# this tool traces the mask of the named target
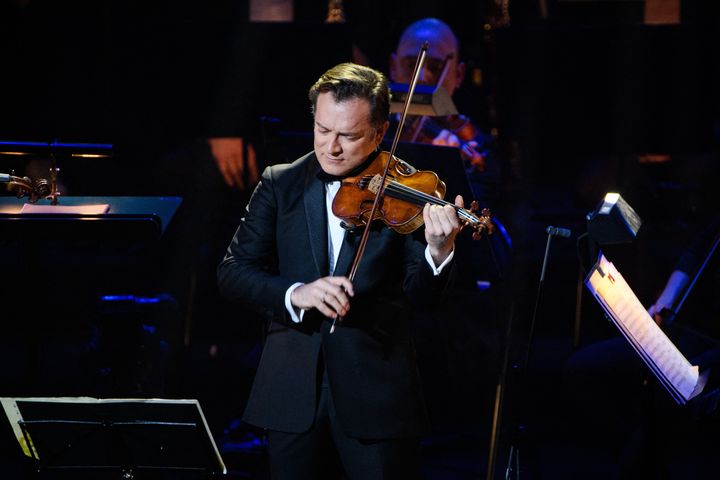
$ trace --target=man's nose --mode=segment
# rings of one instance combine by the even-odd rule
[[[337,135],[333,135],[328,143],[328,152],[331,153],[338,153],[342,151],[342,148],[339,141],[339,137]]]
[[[430,70],[423,66],[420,70],[418,77],[418,83],[424,85],[434,85],[435,81],[434,75]]]

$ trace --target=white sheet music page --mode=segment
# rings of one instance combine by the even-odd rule
[[[22,207],[20,213],[45,214],[68,214],[91,215],[98,215],[107,213],[111,205],[107,204],[77,205],[42,205],[25,203]]]
[[[585,283],[613,322],[677,402],[682,405],[692,398],[698,384],[699,370],[697,366],[693,366],[658,326],[617,269],[602,255],[585,281]]]

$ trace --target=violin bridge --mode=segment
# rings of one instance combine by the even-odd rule
[[[373,176],[368,185],[368,190],[374,194],[376,194],[378,191],[382,182],[382,178],[381,175],[377,174]]]

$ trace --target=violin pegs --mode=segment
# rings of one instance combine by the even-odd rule
[[[476,212],[479,207],[478,202],[475,200],[473,200],[470,205],[470,212]]]

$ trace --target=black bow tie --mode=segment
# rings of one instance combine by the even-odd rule
[[[321,169],[317,172],[317,178],[322,181],[326,183],[330,183],[336,181],[342,181],[343,179],[348,177],[348,175],[342,176],[333,175],[328,173]]]

